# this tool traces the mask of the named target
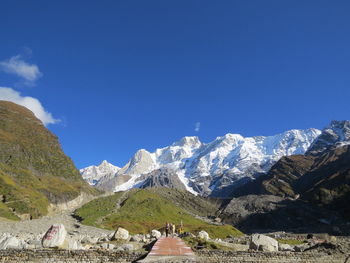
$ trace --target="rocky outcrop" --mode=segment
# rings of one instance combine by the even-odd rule
[[[66,239],[67,233],[65,228],[64,225],[60,224],[56,224],[52,225],[48,231],[47,231],[42,240],[42,246],[46,248],[58,248],[63,246]]]
[[[48,214],[53,214],[68,210],[73,210],[81,206],[95,198],[96,196],[91,195],[83,192],[76,198],[72,200],[65,202],[58,203],[54,204],[50,204],[48,208]]]
[[[140,179],[142,182],[139,187],[139,188],[160,187],[164,187],[173,188],[181,190],[186,190],[185,186],[179,178],[177,174],[176,174],[174,170],[167,168],[163,168],[165,169],[159,169],[155,170],[150,173],[143,176]]]
[[[268,236],[260,234],[255,234],[251,236],[250,245],[250,249],[262,251],[273,252],[278,251],[278,241]]]
[[[129,233],[126,229],[119,227],[115,232],[112,238],[112,240],[128,240],[129,238]]]

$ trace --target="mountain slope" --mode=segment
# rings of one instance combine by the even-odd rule
[[[133,189],[126,192],[118,192],[113,195],[96,199],[86,204],[75,212],[77,216],[82,219],[82,223],[109,229],[115,229],[120,226],[125,228],[134,234],[139,233],[148,233],[153,229],[157,229],[164,231],[165,222],[170,222],[178,225],[182,222],[184,226],[184,230],[197,233],[201,230],[207,231],[211,237],[224,238],[230,235],[236,236],[243,234],[233,227],[228,225],[213,225],[203,221],[194,215],[206,216],[209,215],[214,215],[218,207],[202,198],[194,196],[188,192],[165,188],[150,188],[148,189]]]
[[[241,196],[251,194],[271,194],[277,196],[299,198],[309,201],[317,205],[330,209],[336,210],[350,220],[350,210],[348,206],[350,199],[350,137],[347,136],[348,130],[343,128],[339,133],[339,127],[344,127],[345,122],[332,122],[331,126],[327,127],[305,155],[297,155],[281,158],[271,169],[267,174],[262,176],[255,181],[247,184],[234,193],[235,196]],[[329,134],[336,134],[336,140],[329,138]]]
[[[57,137],[44,127],[40,120],[35,117],[33,113],[26,108],[10,102],[0,101],[0,202],[2,202],[0,208],[0,216],[14,219],[24,214],[28,217],[38,217],[46,214],[49,203],[54,204],[71,200],[77,197],[82,191],[90,193],[95,193],[96,191],[88,186],[82,179],[78,171],[69,157],[64,154],[58,141]]]
[[[312,144],[308,150],[306,154],[309,155],[316,155],[325,151],[333,149],[337,147],[350,144],[350,121],[345,120],[343,121],[337,121],[333,120],[327,127],[323,129],[321,134]]]
[[[96,186],[105,190],[112,191],[122,191],[145,184],[146,179],[155,175],[151,172],[161,169],[165,169],[162,171],[169,171],[169,174],[162,173],[166,177],[177,176],[176,181],[180,181],[187,190],[196,194],[218,196],[222,197],[227,195],[230,191],[226,190],[237,187],[268,171],[274,163],[278,161],[282,156],[305,153],[311,144],[320,133],[318,129],[310,129],[306,130],[292,130],[273,136],[261,136],[245,138],[237,134],[230,134],[220,137],[209,143],[203,143],[199,141],[198,137],[185,137],[169,146],[164,148],[158,149],[152,153],[145,150],[139,150],[131,160],[121,169],[114,176],[110,175],[100,178]]]

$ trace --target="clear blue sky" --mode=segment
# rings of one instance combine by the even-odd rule
[[[0,61],[19,55],[29,63],[37,65],[43,75],[33,85],[18,85],[15,77],[2,72],[0,76],[0,86],[10,87],[26,96],[37,98],[54,117],[61,119],[60,123],[47,126],[60,138],[64,150],[74,161],[79,169],[106,159],[119,166],[124,165],[137,149],[144,148],[150,151],[168,145],[184,136],[198,135],[202,141],[207,142],[226,133],[239,133],[245,136],[270,135],[294,128],[322,128],[333,119],[350,119],[350,1],[298,0],[255,0],[201,1],[183,0],[170,1],[158,0],[123,1],[113,0],[91,1],[3,0],[0,4]],[[195,131],[196,122],[200,122],[200,131]]]

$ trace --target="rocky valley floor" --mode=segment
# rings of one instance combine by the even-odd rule
[[[0,220],[0,247],[5,235],[15,237],[23,244],[18,249],[9,247],[0,251],[0,262],[98,262],[136,262],[143,259],[149,252],[158,236],[156,232],[145,235],[129,235],[125,237],[121,231],[116,241],[116,231],[112,231],[94,227],[82,225],[79,221],[72,216],[72,211],[67,211],[33,220],[14,222]],[[161,259],[152,262],[277,262],[283,262],[287,263],[298,262],[310,263],[319,262],[333,263],[338,262],[344,263],[349,262],[350,254],[350,236],[330,236],[326,234],[296,234],[280,232],[263,235],[247,235],[222,239],[212,239],[203,233],[196,236],[189,234],[182,239],[195,251],[195,258],[173,258]],[[80,242],[78,246],[67,249],[46,249],[41,246],[41,240],[50,226],[58,223],[63,224],[67,231],[67,238]]]

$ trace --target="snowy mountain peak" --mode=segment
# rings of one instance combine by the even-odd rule
[[[189,137],[184,137],[180,140],[179,141],[172,144],[174,146],[183,146],[194,147],[198,147],[202,144],[197,136],[187,136]]]
[[[201,143],[198,137],[185,137],[167,147],[161,148],[152,153],[144,149],[138,150],[128,163],[113,176],[106,176],[96,185],[104,189],[118,191],[125,190],[135,187],[141,187],[147,183],[152,184],[156,181],[161,182],[170,180],[178,185],[180,181],[187,190],[197,194],[223,196],[224,192],[252,179],[265,172],[283,156],[295,154],[304,154],[318,135],[322,132],[314,128],[305,130],[292,130],[272,136],[243,137],[242,135],[229,133],[208,143]],[[175,176],[179,178],[171,178]]]
[[[128,174],[126,175],[135,174],[141,174],[145,173],[150,172],[154,165],[154,163],[153,159],[151,155],[148,151],[144,149],[139,149],[136,153],[124,167],[118,171],[118,174]]]
[[[350,121],[345,120],[343,121],[339,121],[333,120],[328,126],[323,129],[320,135],[312,144],[306,154],[317,154],[322,152],[330,148],[350,144]]]
[[[103,161],[102,161],[100,165],[96,166],[91,166],[81,169],[80,168],[80,172],[84,180],[85,180],[91,185],[96,185],[101,178],[106,176],[107,175],[113,175],[117,173],[120,169],[119,167],[115,166],[107,161],[105,160]]]

